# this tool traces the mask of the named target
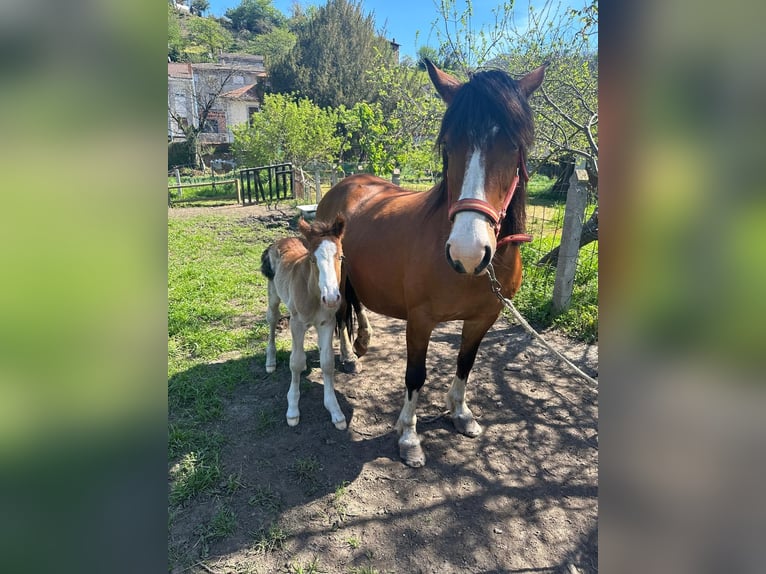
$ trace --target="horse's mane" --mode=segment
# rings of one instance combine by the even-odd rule
[[[445,142],[448,136],[454,141],[467,141],[469,148],[479,145],[496,125],[503,137],[520,149],[523,155],[531,146],[534,139],[534,128],[531,110],[516,81],[507,73],[501,70],[484,70],[473,74],[467,82],[456,93],[443,118],[439,135],[436,142],[442,156],[442,180],[434,189],[429,201],[431,210],[437,209],[447,201],[446,179],[447,157]],[[501,228],[501,235],[523,233],[525,229],[526,183],[522,177]]]

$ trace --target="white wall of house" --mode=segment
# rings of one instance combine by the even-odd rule
[[[195,108],[195,101],[193,93],[193,87],[191,78],[180,78],[168,77],[168,109],[172,111],[175,115],[186,118],[190,125],[197,126],[198,120]],[[168,112],[168,135],[171,140],[175,141],[185,139],[185,135]]]

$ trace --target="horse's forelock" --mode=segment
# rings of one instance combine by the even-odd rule
[[[516,81],[508,74],[501,70],[488,70],[474,73],[470,80],[460,88],[445,113],[437,142],[442,147],[447,139],[464,141],[471,147],[481,145],[494,127],[498,128],[505,138],[517,146],[528,149],[531,145],[534,137],[534,130],[531,110]]]
[[[314,220],[311,225],[306,237],[312,251],[316,249],[323,239],[338,239],[336,228],[336,222],[329,222],[317,220]]]

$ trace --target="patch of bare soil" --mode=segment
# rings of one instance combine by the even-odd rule
[[[336,373],[336,394],[350,426],[346,431],[335,430],[323,405],[321,375],[316,347],[308,355],[309,368],[302,383],[300,425],[290,429],[284,419],[290,374],[286,357],[281,355],[276,372],[267,376],[263,364],[250,364],[251,380],[239,386],[225,406],[220,430],[227,439],[221,462],[225,474],[238,473],[240,486],[226,499],[237,519],[235,532],[209,544],[208,557],[186,572],[388,572],[399,573],[534,572],[591,573],[597,571],[597,395],[519,327],[501,317],[483,340],[468,385],[468,403],[485,431],[476,439],[457,434],[444,414],[444,398],[455,369],[460,323],[441,324],[433,333],[427,360],[428,377],[418,405],[418,427],[427,459],[425,468],[409,468],[399,460],[395,423],[404,400],[405,322],[369,313],[374,331],[368,354],[360,360],[358,374]],[[552,332],[545,337],[587,372],[592,374],[598,365],[598,346],[576,344]],[[175,516],[172,534],[177,541],[194,537],[194,517],[204,510],[199,505],[182,510]],[[201,504],[214,509],[221,501],[213,497]],[[289,338],[289,328],[280,335]]]

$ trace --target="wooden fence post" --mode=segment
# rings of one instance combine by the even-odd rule
[[[316,195],[316,199],[317,205],[321,200],[322,194],[321,190],[320,177],[320,172],[318,166],[315,171],[315,177]]]
[[[178,186],[177,190],[179,198],[180,199],[182,199],[181,184],[181,180],[180,173],[178,169],[179,168],[175,168],[175,175]]]
[[[243,205],[244,207],[244,201],[242,197],[241,192],[240,182],[239,178],[235,178],[234,180],[238,203]]]
[[[558,314],[566,310],[570,305],[579,249],[579,244],[584,218],[587,196],[586,184],[588,177],[584,160],[579,160],[571,177],[567,194],[561,241],[552,298],[552,309],[554,313]]]

